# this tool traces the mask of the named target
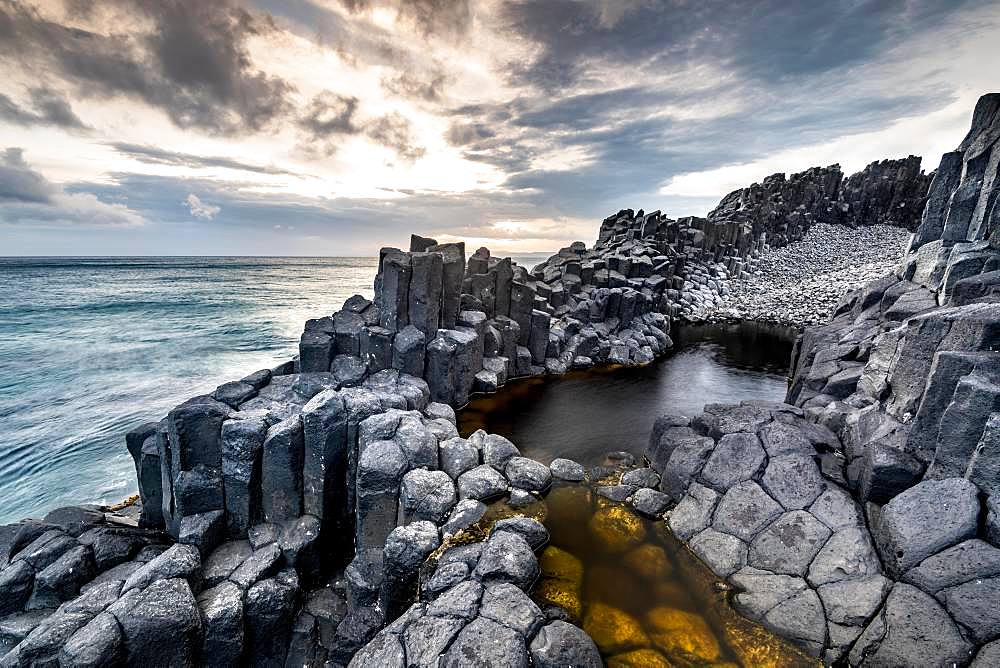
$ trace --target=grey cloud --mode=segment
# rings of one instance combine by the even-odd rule
[[[444,72],[439,70],[423,76],[405,69],[395,77],[384,77],[381,81],[381,85],[388,92],[408,98],[421,99],[428,102],[436,102],[442,100],[444,88],[448,81],[448,75]]]
[[[302,147],[307,153],[332,155],[337,149],[341,140],[346,136],[363,134],[375,142],[393,150],[403,159],[412,161],[424,155],[425,149],[414,144],[409,121],[397,112],[369,119],[360,118],[358,114],[359,99],[352,96],[345,96],[329,91],[324,91],[312,99],[297,123],[304,136]]]
[[[151,32],[139,34],[118,33],[104,34],[61,25],[43,17],[34,7],[12,0],[0,0],[0,54],[34,66],[41,64],[76,87],[77,94],[87,96],[129,95],[165,111],[176,125],[183,128],[193,127],[224,133],[261,130],[288,111],[291,84],[255,69],[246,47],[247,38],[271,30],[274,26],[228,0],[207,3],[196,0],[111,0],[111,5],[150,24]],[[87,13],[85,2],[77,12]]]
[[[88,128],[73,111],[69,103],[58,91],[45,87],[35,87],[28,90],[32,109],[25,108],[19,105],[6,95],[0,93],[0,119],[14,124],[26,126],[39,125],[47,125],[56,126],[69,130],[83,130]]]
[[[26,162],[22,148],[7,148],[0,155],[0,214],[0,224],[17,225],[29,225],[45,227],[74,226],[99,227],[137,227],[146,223],[142,217],[121,204],[109,204],[99,199],[91,192],[78,192],[68,193],[34,169]]]
[[[351,11],[355,12],[381,6],[389,6],[397,10],[400,16],[410,21],[426,35],[437,35],[451,39],[458,39],[467,32],[473,19],[472,0],[341,0],[341,3]]]
[[[44,176],[30,168],[23,158],[23,148],[6,148],[0,156],[0,201],[8,201],[34,203],[49,203],[56,189]]]
[[[195,168],[217,167],[262,174],[275,175],[296,173],[271,166],[256,165],[221,156],[204,156],[172,151],[150,145],[142,145],[123,142],[110,142],[110,146],[120,153],[146,163]]]

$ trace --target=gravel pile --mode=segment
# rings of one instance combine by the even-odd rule
[[[821,223],[813,226],[802,240],[779,248],[770,248],[762,253],[756,269],[748,279],[729,281],[729,293],[707,317],[711,320],[751,320],[801,326],[827,322],[841,296],[893,271],[905,253],[910,233],[905,229],[884,225],[855,228]]]

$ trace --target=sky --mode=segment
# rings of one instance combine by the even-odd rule
[[[984,0],[854,0],[838,2],[779,0],[192,0],[0,0],[0,255],[373,255],[380,246],[405,246],[411,232],[505,252],[552,251],[574,240],[594,241],[601,219],[622,208],[660,209],[671,216],[704,215],[728,192],[772,174],[839,162],[848,174],[877,159],[922,155],[927,172],[962,141],[979,95],[1000,90],[1000,4]]]

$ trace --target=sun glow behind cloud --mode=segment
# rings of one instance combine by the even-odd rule
[[[0,0],[0,20],[15,26],[11,37],[0,41],[0,148],[21,148],[25,164],[78,203],[86,199],[139,230],[118,246],[105,234],[93,237],[92,253],[272,252],[373,253],[381,243],[401,243],[413,231],[516,251],[553,250],[575,239],[592,241],[601,218],[621,207],[661,208],[673,215],[705,213],[722,194],[773,173],[838,162],[849,172],[879,158],[922,154],[926,170],[959,141],[976,96],[1000,84],[988,63],[1000,60],[997,6],[975,1],[901,0],[896,12],[866,12],[857,8],[762,2],[750,12],[728,3],[676,6],[648,0],[555,2],[344,0],[221,0],[217,2],[110,0],[96,3]],[[82,218],[55,199],[33,205],[33,225],[0,201],[0,237],[6,252],[43,254],[64,243],[58,236]]]

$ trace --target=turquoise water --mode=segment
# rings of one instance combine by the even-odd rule
[[[372,297],[376,258],[0,258],[0,522],[10,522],[69,503],[116,502],[135,492],[134,469],[124,445],[124,433],[138,423],[160,419],[174,405],[192,396],[212,391],[218,384],[285,361],[296,355],[298,339],[306,319],[332,314],[353,293]],[[530,268],[545,256],[514,256],[514,260]]]
[[[211,391],[220,383],[293,357],[305,319],[334,312],[348,296],[358,293],[371,297],[376,264],[375,258],[22,258],[0,258],[0,523],[40,514],[68,503],[118,501],[135,491],[134,470],[124,445],[124,432],[137,423],[161,418],[171,407],[190,396]]]

